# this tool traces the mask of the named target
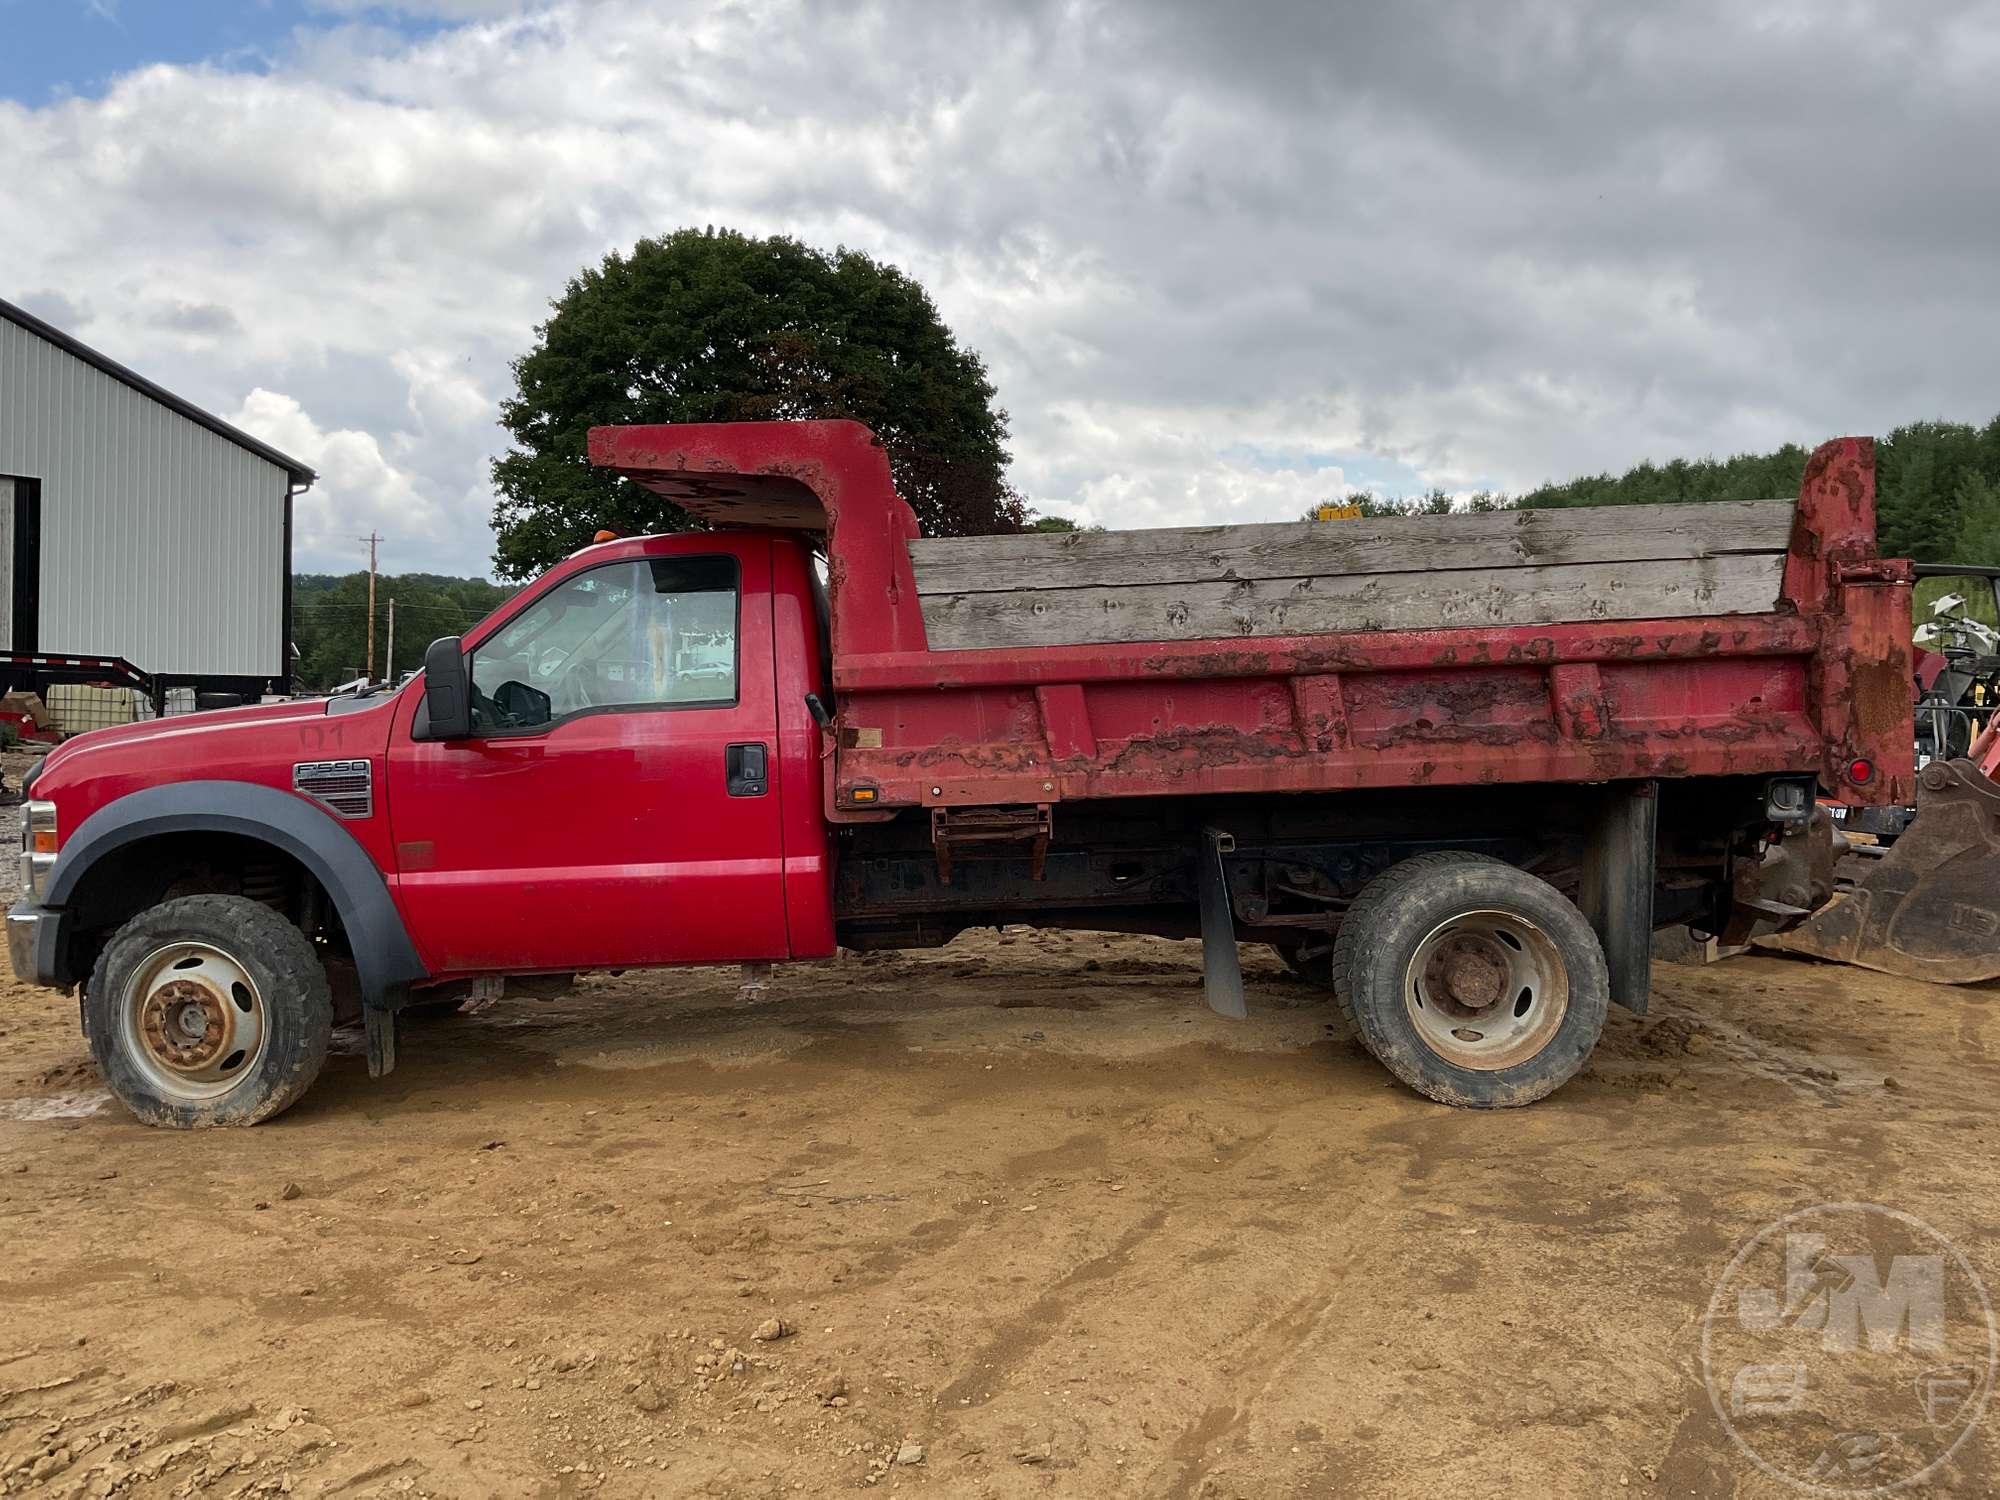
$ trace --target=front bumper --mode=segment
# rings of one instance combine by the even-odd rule
[[[41,908],[24,897],[8,912],[6,922],[9,960],[16,979],[35,985],[61,988],[57,960],[61,913]]]

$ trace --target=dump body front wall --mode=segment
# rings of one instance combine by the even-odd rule
[[[1913,794],[1913,743],[1909,683],[1909,567],[1875,558],[1873,447],[1868,439],[1836,439],[1812,455],[1796,508],[1777,607],[1766,612],[1677,618],[943,651],[930,649],[907,545],[917,534],[908,507],[894,496],[883,449],[856,423],[803,423],[596,429],[591,457],[719,522],[770,516],[828,531],[837,718],[828,811],[835,820],[879,817],[894,807],[1037,803],[1073,798],[1808,772],[1856,803],[1905,801]],[[1848,775],[1857,760],[1870,767],[1865,781]]]

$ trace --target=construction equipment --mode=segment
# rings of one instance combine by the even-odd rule
[[[2000,701],[2000,631],[1971,615],[1964,593],[1949,592],[1932,602],[1932,618],[1916,628],[1912,642],[1918,649],[1918,694],[1915,721],[1919,765],[1964,754]],[[1972,567],[1952,565],[1917,565],[1917,577],[1956,577],[1968,583],[1979,578],[1991,589],[1996,614],[2000,614],[2000,567]]]
[[[1795,927],[1756,939],[1759,947],[1847,963],[1915,979],[1954,984],[1972,984],[2000,979],[2000,722],[1992,722],[1980,734],[1964,757],[1932,760],[1920,769],[1916,818],[1896,840],[1863,867],[1858,877]]]
[[[1932,603],[1932,619],[1916,629],[1915,721],[1919,792],[1914,807],[1833,808],[1834,818],[1816,821],[1808,850],[1779,852],[1764,868],[1765,894],[1795,895],[1801,868],[1815,872],[1811,914],[1788,929],[1757,937],[1757,947],[1833,960],[1936,983],[1970,984],[2000,979],[2000,723],[1991,710],[2000,681],[1994,630],[1967,614],[1965,596],[1951,592]],[[2000,566],[1918,563],[1914,576],[1983,580],[2000,606]]]
[[[1932,601],[1929,618],[1913,632],[1915,766],[1966,756],[1969,746],[2000,706],[2000,633],[1973,614],[1964,593],[1952,591]],[[1845,846],[1842,872],[1849,884],[1857,883],[1869,858],[1883,854],[1908,828],[1916,816],[1916,804],[1853,806],[1832,798],[1825,803]],[[1948,578],[1973,586],[1968,592],[1992,591],[1996,617],[2000,619],[2000,566],[1916,563],[1912,571],[1918,580]]]

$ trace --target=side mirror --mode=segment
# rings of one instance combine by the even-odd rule
[[[424,665],[426,723],[424,737],[431,740],[449,740],[469,737],[472,731],[469,678],[461,638],[452,636],[436,640],[425,650]]]

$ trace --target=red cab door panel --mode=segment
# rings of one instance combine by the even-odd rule
[[[771,636],[770,541],[761,537],[679,537],[636,543],[564,565],[516,609],[469,641],[475,705],[475,737],[442,743],[413,738],[422,694],[407,692],[392,745],[390,813],[397,849],[399,901],[420,950],[436,975],[774,959],[787,957]]]

